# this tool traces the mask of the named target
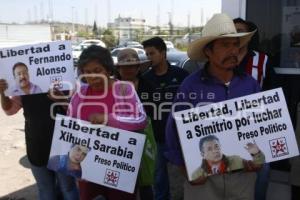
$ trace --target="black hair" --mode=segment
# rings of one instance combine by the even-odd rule
[[[118,68],[114,70],[114,77],[119,80],[122,80],[122,78],[119,71],[120,66],[118,67],[116,67]],[[142,71],[141,73],[140,68],[138,72],[138,73],[136,77],[138,78],[136,79],[140,79],[142,75]]]
[[[91,61],[95,61],[102,65],[109,73],[112,73],[114,68],[114,66],[111,54],[109,50],[100,46],[95,45],[91,45],[86,49],[83,50],[79,58],[78,63],[78,69],[82,72],[83,69],[86,64]]]
[[[149,47],[153,47],[160,51],[161,53],[161,51],[165,51],[166,53],[167,49],[166,45],[163,39],[159,37],[154,37],[152,38],[151,38],[142,42],[143,47],[145,48]]]
[[[212,135],[211,135],[204,137],[200,139],[199,146],[200,151],[203,153],[203,146],[205,142],[210,141],[215,141],[219,142],[219,140],[216,136]]]
[[[28,68],[26,64],[22,62],[18,62],[13,65],[13,70],[12,71],[14,76],[15,76],[14,72],[18,65],[19,66],[25,66],[25,67],[27,70],[28,72]]]
[[[254,31],[255,29],[256,31],[252,37],[248,45],[248,49],[253,50],[258,50],[259,46],[259,42],[260,40],[259,36],[258,27],[253,22],[249,21],[247,21],[247,25],[250,32]]]
[[[78,145],[79,146],[86,147],[88,150],[88,152],[92,150],[91,149],[89,146],[85,145],[78,144],[74,143],[72,143],[70,149],[70,150],[74,147]]]
[[[245,24],[247,26],[248,32],[252,32],[252,31],[256,30],[256,31],[252,37],[248,45],[248,50],[258,50],[259,42],[260,38],[259,37],[258,29],[257,25],[250,21],[246,21],[241,18],[236,18],[234,19],[233,20],[234,24],[239,23]]]
[[[234,24],[239,23],[240,23],[244,24],[248,26],[247,22],[243,19],[241,18],[237,18],[233,19]]]

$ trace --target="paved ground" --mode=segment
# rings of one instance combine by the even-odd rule
[[[30,200],[32,199],[36,199],[36,191],[35,182],[32,176],[29,168],[29,164],[27,160],[25,151],[24,126],[24,121],[23,116],[21,111],[17,115],[7,117],[0,108],[0,153],[1,157],[0,162],[0,171],[1,175],[0,186],[0,200],[9,199],[18,199],[22,198]]]

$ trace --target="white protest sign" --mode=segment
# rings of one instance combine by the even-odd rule
[[[101,125],[93,125],[88,122],[57,114],[49,161],[48,164],[48,168],[96,183],[101,185],[131,193],[135,192],[134,191],[145,141],[145,135],[137,133]]]
[[[54,87],[60,90],[72,90],[75,83],[75,77],[72,54],[71,41],[57,41],[55,42],[42,43],[0,49],[0,79],[5,79],[8,84],[8,89],[4,92],[8,96],[16,96],[30,94],[46,93],[49,89]]]
[[[288,158],[299,155],[299,153],[293,128],[283,93],[281,88],[279,88],[225,101],[174,113],[175,118],[185,162],[189,180],[194,180],[204,174],[208,175],[224,173],[244,168],[243,161],[250,160],[258,162],[270,162]]]

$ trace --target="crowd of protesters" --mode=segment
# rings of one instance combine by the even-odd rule
[[[214,103],[255,93],[272,88],[275,74],[266,54],[258,50],[259,41],[258,28],[252,23],[239,18],[233,20],[227,14],[215,14],[203,28],[202,37],[192,42],[188,48],[188,55],[191,60],[205,62],[204,66],[190,74],[182,68],[170,65],[166,56],[167,49],[164,40],[159,37],[154,37],[142,42],[148,61],[141,61],[135,51],[129,48],[120,51],[115,65],[108,49],[93,45],[84,50],[79,58],[78,65],[82,85],[73,95],[69,102],[69,108],[61,107],[56,107],[56,112],[96,124],[102,124],[130,131],[138,131],[144,129],[147,124],[147,115],[151,120],[157,149],[154,178],[153,184],[140,187],[137,181],[135,192],[131,194],[69,176],[60,171],[55,172],[47,168],[54,126],[54,121],[50,116],[50,108],[52,104],[62,99],[57,99],[49,94],[37,94],[7,97],[4,93],[8,86],[6,80],[0,78],[0,85],[1,105],[6,114],[13,115],[23,107],[25,122],[25,134],[27,155],[31,165],[31,170],[38,186],[38,196],[40,200],[68,199],[73,200],[79,199],[86,200],[100,199],[113,200],[168,200],[172,199],[169,180],[168,163],[175,164],[186,177],[186,169],[178,134],[171,109],[173,103],[188,103],[194,106],[204,103]],[[262,164],[252,163],[251,169],[225,174],[218,174],[224,168],[215,168],[216,174],[207,177],[204,173],[192,181],[184,180],[184,200],[191,200],[201,199],[210,200],[238,199],[249,200],[265,200],[268,187],[270,170],[269,164]],[[114,104],[118,103],[120,95],[135,94],[125,101],[136,109],[124,116],[117,113],[112,113]],[[292,197],[299,200],[299,187],[294,184]],[[189,108],[186,105],[181,104],[172,111],[181,111]],[[95,103],[103,103],[107,105],[108,111],[100,107]],[[80,107],[80,103],[93,103],[89,106]],[[102,95],[104,91],[109,91],[104,98],[96,98]],[[196,94],[195,99],[188,98],[190,93]],[[213,99],[202,93],[213,93]],[[149,101],[156,106],[146,106]],[[219,143],[217,139],[212,138],[215,144]],[[176,93],[187,94],[183,96],[177,96]],[[121,84],[126,80],[131,84]],[[144,72],[139,71],[146,68],[150,68]],[[255,155],[260,152],[256,149]]]

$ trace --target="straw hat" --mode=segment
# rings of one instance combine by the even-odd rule
[[[222,14],[216,14],[207,22],[202,31],[202,37],[194,41],[189,45],[188,50],[188,56],[189,56],[191,60],[199,60],[199,61],[207,59],[207,58],[203,51],[204,47],[209,43],[217,39],[226,38],[230,38],[239,37],[240,39],[240,47],[244,46],[247,42],[249,42],[256,30],[251,32],[245,33],[237,33],[235,26],[232,19],[226,14],[220,13]]]
[[[152,61],[146,60],[142,61],[140,60],[136,51],[130,48],[127,48],[120,51],[117,56],[117,64],[116,62],[115,66],[133,66],[140,65],[138,66],[150,65],[150,62]]]

